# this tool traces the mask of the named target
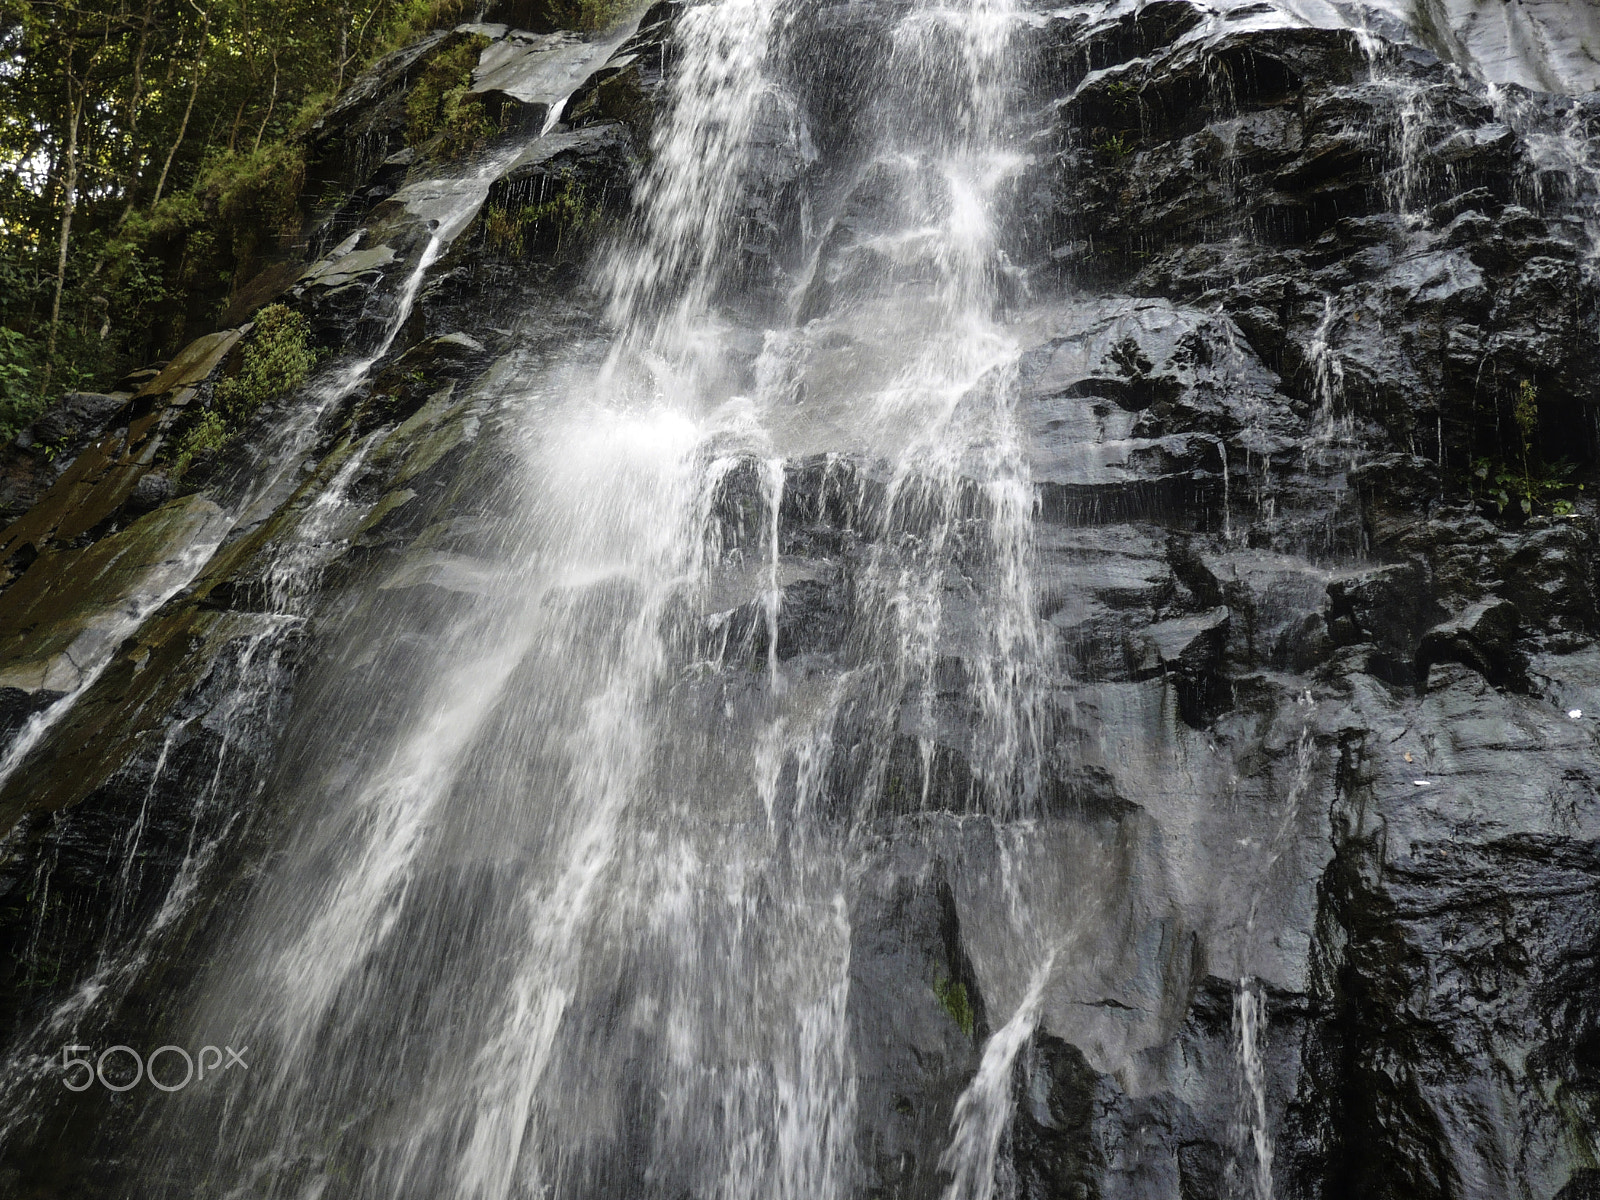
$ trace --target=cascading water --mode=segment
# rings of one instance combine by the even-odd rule
[[[1248,1172],[1250,1200],[1273,1200],[1273,1139],[1268,1116],[1262,1041],[1267,1019],[1265,990],[1259,980],[1246,977],[1240,979],[1234,1005],[1233,1022],[1238,1043],[1241,1086],[1239,1123],[1245,1158],[1250,1166]]]
[[[1550,565],[1589,547],[1557,513],[1530,535],[1448,509],[1423,438],[1491,396],[1461,381],[1491,355],[1564,354],[1547,412],[1583,387],[1584,360],[1501,302],[1568,286],[1563,239],[1600,245],[1592,215],[1533,213],[1593,192],[1585,107],[1475,85],[1383,40],[1351,5],[1087,3],[1044,12],[1001,0],[815,4],[792,0],[663,4],[591,41],[481,25],[499,60],[589,73],[572,105],[546,106],[543,147],[379,200],[369,220],[413,235],[389,322],[297,403],[227,503],[235,556],[188,597],[196,629],[227,626],[231,649],[141,734],[135,767],[81,807],[119,817],[92,964],[34,1007],[5,1083],[6,1139],[58,1075],[62,1043],[243,1047],[251,1066],[162,1095],[92,1093],[56,1106],[51,1132],[106,1119],[94,1167],[126,1197],[779,1200],[1400,1194],[1357,1184],[1422,1168],[1492,1187],[1543,1154],[1530,1194],[1558,1194],[1579,1157],[1540,1135],[1511,1169],[1506,1131],[1555,1128],[1535,1066],[1578,1036],[1465,1062],[1474,1031],[1553,1028],[1551,1011],[1475,994],[1491,938],[1437,896],[1508,898],[1527,861],[1552,872],[1551,906],[1582,892],[1582,865],[1544,852],[1583,825],[1585,731],[1584,590]],[[1527,802],[1499,756],[1512,740],[1575,771]],[[1511,624],[1494,588],[1561,608],[1559,645]],[[66,887],[75,847],[40,837],[35,912]],[[433,280],[419,353],[377,376],[425,283]],[[1473,828],[1450,788],[1511,779]],[[542,81],[492,102],[527,121],[551,95]],[[1562,712],[1541,715],[1545,672],[1567,672]],[[1440,871],[1441,846],[1472,837],[1472,863]],[[1411,991],[1402,1027],[1368,1002]],[[608,234],[580,284],[572,248]],[[503,171],[477,237],[459,237]],[[1415,1078],[1471,1080],[1414,1096]],[[1441,195],[1456,170],[1477,195]],[[26,955],[49,957],[42,918]]]
[[[328,415],[366,383],[408,321],[428,270],[477,212],[491,184],[523,147],[519,143],[504,147],[462,178],[420,184],[419,217],[430,225],[428,239],[386,305],[382,334],[367,354],[331,367],[307,386],[307,399],[254,450],[253,468],[239,473],[209,534],[187,548],[161,581],[159,593],[127,613],[118,633],[97,660],[85,665],[82,683],[23,727],[0,762],[0,783],[17,770],[111,662],[120,640],[196,579],[225,540],[262,522],[298,490],[314,497],[268,555],[262,581],[265,606],[234,656],[230,682],[204,721],[222,732],[210,783],[193,798],[187,852],[154,918],[129,941],[113,918],[93,974],[11,1048],[0,1099],[0,1135],[11,1139],[31,1128],[39,1112],[39,1088],[53,1086],[60,1045],[82,1041],[107,1023],[191,902],[203,876],[239,824],[236,798],[224,792],[231,746],[272,723],[289,643],[311,618],[322,570],[342,545],[349,493],[382,429],[346,451],[329,480],[302,479],[301,462]],[[123,903],[138,856],[145,817],[143,808],[130,832],[112,905],[115,913]],[[170,745],[185,729],[182,722],[168,730],[146,789],[145,806],[161,783]]]
[[[1026,994],[1009,1020],[988,1041],[977,1074],[957,1102],[953,1122],[953,1137],[939,1164],[951,1179],[943,1200],[991,1200],[997,1193],[1005,1200],[1015,1194],[1014,1187],[1001,1187],[1003,1143],[1011,1124],[1015,1107],[1013,1067],[1037,1025],[1041,1001],[1054,960],[1050,955],[1036,971]]]
[[[118,919],[133,881],[149,802],[160,784],[173,741],[186,732],[184,723],[175,724],[164,740],[145,792],[145,801],[129,835],[112,901],[112,916],[94,973],[31,1034],[22,1048],[13,1048],[0,1117],[6,1134],[27,1123],[42,1079],[49,1086],[59,1045],[89,1036],[112,1014],[107,1011],[150,964],[171,926],[183,913],[203,875],[237,823],[237,812],[223,788],[231,742],[274,719],[271,701],[284,671],[285,642],[306,620],[305,608],[331,550],[327,541],[335,531],[350,482],[360,470],[364,452],[353,454],[315,502],[268,572],[269,611],[257,620],[258,627],[242,640],[225,700],[207,718],[224,732],[210,784],[193,798],[187,853],[154,918],[130,940]]]
[[[1267,1099],[1264,1040],[1268,1027],[1266,982],[1250,973],[1240,975],[1233,997],[1232,1030],[1239,1085],[1233,1170],[1236,1178],[1242,1175],[1251,1200],[1273,1200],[1274,1135]],[[1294,835],[1308,791],[1312,787],[1316,752],[1313,726],[1316,704],[1308,692],[1299,702],[1304,711],[1300,731],[1294,745],[1293,770],[1271,835],[1259,846],[1240,956],[1240,971],[1250,970],[1258,953],[1257,926],[1262,898],[1271,886],[1274,873],[1292,852]]]
[[[894,27],[879,139],[864,152],[856,187],[888,193],[878,226],[855,248],[864,264],[820,319],[769,335],[754,377],[777,384],[744,396],[723,303],[739,286],[730,270],[752,129],[778,104],[788,14],[773,0],[721,0],[683,14],[669,104],[632,233],[618,242],[601,271],[618,337],[600,372],[574,362],[520,402],[525,457],[505,508],[497,579],[484,601],[462,605],[425,698],[356,758],[302,771],[293,786],[312,816],[254,900],[252,916],[204,990],[191,1028],[249,1043],[266,1069],[249,1096],[227,1105],[196,1092],[168,1106],[147,1173],[168,1186],[197,1177],[200,1128],[222,1152],[205,1177],[266,1195],[510,1196],[595,1194],[844,1197],[853,1185],[855,1083],[847,1020],[854,841],[900,786],[928,799],[944,683],[937,666],[956,643],[975,668],[962,691],[974,710],[976,785],[958,804],[1007,817],[1027,812],[1036,786],[1039,728],[1030,691],[1043,649],[1031,609],[1029,526],[1033,501],[1013,417],[1016,349],[995,317],[1007,285],[997,200],[1023,160],[1002,138],[1015,12],[1006,4],[911,7]],[[870,462],[882,488],[851,471],[840,484],[872,544],[848,637],[857,666],[823,691],[781,655],[788,465],[823,452]],[[866,331],[874,372],[826,391],[830,336],[846,327]],[[922,779],[899,782],[892,716],[903,708],[921,748]],[[761,669],[743,691],[709,673],[755,648]],[[1007,1070],[1032,1022],[1019,1018],[996,1052]],[[835,743],[852,712],[870,720],[865,741]],[[796,383],[826,400],[812,412],[786,402]],[[733,516],[748,478],[751,519]],[[749,534],[730,550],[730,523]]]

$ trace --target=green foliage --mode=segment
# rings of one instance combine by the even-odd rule
[[[598,204],[589,199],[583,186],[568,176],[564,176],[553,194],[538,204],[524,208],[521,215],[524,225],[554,232],[557,254],[561,252],[564,242],[569,246],[587,244],[601,225],[602,212]]]
[[[0,431],[11,429],[68,389],[109,387],[128,367],[170,356],[198,333],[206,332],[283,235],[298,228],[306,163],[300,140],[374,58],[428,30],[472,16],[476,0],[75,0],[0,0],[0,199],[0,324],[25,339],[0,348]],[[482,107],[444,88],[436,112],[442,153],[458,154],[487,136]],[[78,175],[66,267],[58,281],[57,256],[70,168]],[[73,112],[78,114],[75,144],[69,133]],[[59,286],[60,320],[51,319]]]
[[[1521,380],[1512,406],[1512,418],[1518,432],[1519,446],[1519,464],[1513,465],[1484,456],[1473,461],[1471,486],[1475,494],[1480,486],[1485,489],[1483,499],[1501,515],[1514,508],[1529,518],[1544,509],[1556,517],[1572,516],[1575,510],[1571,499],[1561,497],[1559,493],[1585,489],[1570,480],[1577,466],[1563,459],[1552,462],[1542,460],[1536,446],[1539,423],[1538,395],[1536,386],[1530,380]]]
[[[1101,157],[1109,159],[1114,163],[1119,163],[1133,153],[1134,146],[1125,133],[1110,134],[1094,144],[1093,148]]]
[[[467,95],[465,87],[459,87],[446,94],[443,106],[442,140],[440,146],[440,157],[454,160],[481,146],[498,131],[497,127],[489,120],[481,98]]]
[[[190,191],[168,196],[146,212],[135,211],[122,226],[121,237],[130,244],[137,245],[185,235],[207,221],[207,214],[199,198]]]
[[[481,35],[470,35],[450,42],[432,57],[407,99],[405,140],[408,146],[419,147],[441,133],[440,153],[443,157],[454,158],[480,144],[496,131],[487,117],[480,98],[467,95],[473,70],[489,40]]]
[[[9,442],[43,410],[44,406],[36,376],[37,349],[24,335],[13,329],[0,326],[0,439]]]
[[[626,0],[579,0],[579,27],[588,30],[595,30],[607,27],[621,17],[629,6]]]
[[[69,389],[107,389],[127,368],[170,356],[196,335],[210,330],[302,218],[308,169],[304,139],[371,61],[427,32],[474,18],[477,0],[0,0],[0,249],[0,381],[0,435],[11,436]],[[452,32],[412,74],[406,140],[444,158],[460,157],[495,133],[482,102],[466,90],[487,38]],[[498,233],[518,253],[521,237],[554,238],[559,252],[582,242],[598,222],[598,209],[573,192],[501,217]],[[541,0],[543,15],[568,28],[597,28],[612,23],[628,6],[621,0]],[[66,267],[58,280],[57,259],[69,168],[78,175]],[[613,107],[631,102],[626,86],[616,82],[601,98]],[[51,320],[59,289],[60,320]]]
[[[231,239],[233,254],[243,263],[255,256],[264,238],[295,232],[299,216],[298,202],[305,175],[305,151],[299,144],[272,143],[248,154],[226,153],[208,162],[193,190],[202,204],[219,216],[221,227]]]
[[[215,406],[234,428],[250,420],[263,404],[300,386],[314,365],[317,356],[309,346],[309,328],[304,316],[279,303],[264,308],[256,315],[255,326],[244,352],[240,372],[218,383],[215,390]]]
[[[507,257],[520,258],[525,250],[521,213],[528,210],[514,211],[497,204],[487,206],[484,222],[484,236],[487,247],[493,252]]]
[[[1483,500],[1494,506],[1496,513],[1502,515],[1514,507],[1526,516],[1532,516],[1542,509],[1557,517],[1572,515],[1575,510],[1571,499],[1558,498],[1560,493],[1574,490],[1582,492],[1585,485],[1572,483],[1571,477],[1577,466],[1565,460],[1538,464],[1532,468],[1509,466],[1486,457],[1480,457],[1473,462],[1474,491],[1481,485],[1484,489]]]
[[[319,120],[328,113],[337,99],[336,94],[330,90],[323,90],[307,96],[301,103],[288,123],[291,138],[298,139],[309,133]]]
[[[1122,81],[1113,81],[1107,87],[1107,94],[1114,106],[1119,109],[1125,109],[1132,106],[1137,101],[1139,89],[1133,85]]]
[[[1524,467],[1526,467],[1538,426],[1537,388],[1530,381],[1525,379],[1520,382],[1513,408],[1513,418],[1519,432]]]
[[[604,28],[615,22],[629,7],[628,0],[547,0],[545,6],[548,18],[559,27],[590,31]]]
[[[487,208],[484,224],[485,243],[495,252],[510,257],[520,257],[534,244],[543,243],[551,246],[557,258],[576,252],[592,242],[604,222],[601,206],[589,198],[583,185],[570,176],[562,176],[551,194],[543,201],[513,210],[493,203]]]
[[[309,328],[303,316],[281,304],[269,305],[258,312],[238,373],[217,383],[210,408],[201,412],[178,439],[169,470],[173,479],[181,478],[195,460],[210,458],[225,449],[264,404],[301,386],[315,363],[316,355],[309,345]]]
[[[972,1038],[975,1026],[975,1015],[964,984],[953,980],[936,980],[934,990],[942,1006],[966,1037]]]
[[[39,447],[47,462],[52,462],[67,451],[71,441],[70,434],[64,433],[54,442],[46,443]]]
[[[471,18],[477,6],[476,0],[388,0],[386,6],[388,17],[378,39],[377,50],[381,53],[403,47],[430,30],[447,26]]]
[[[223,416],[215,410],[207,410],[201,414],[180,439],[169,469],[170,477],[174,480],[181,478],[187,471],[195,459],[210,457],[221,451],[230,439],[231,433]]]

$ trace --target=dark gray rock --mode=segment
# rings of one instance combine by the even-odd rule
[[[1491,598],[1476,603],[1447,621],[1433,627],[1423,635],[1418,654],[1418,666],[1425,671],[1436,662],[1459,662],[1471,667],[1499,686],[1517,687],[1525,685],[1525,666],[1519,659],[1515,643],[1519,622],[1516,607],[1507,601]]]

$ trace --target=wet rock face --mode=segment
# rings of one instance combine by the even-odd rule
[[[1594,1195],[1588,1140],[1600,1122],[1600,776],[1595,524],[1590,492],[1524,514],[1485,496],[1494,471],[1566,455],[1588,479],[1600,450],[1592,180],[1551,155],[1591,131],[1594,106],[1478,87],[1415,49],[1368,53],[1350,32],[1282,28],[1163,0],[1132,11],[1038,11],[1015,47],[1023,94],[1006,125],[1022,164],[1007,194],[1006,332],[1017,342],[1016,414],[1033,485],[1032,599],[1049,647],[1039,691],[1040,767],[1024,823],[1000,826],[975,757],[974,658],[956,638],[934,667],[932,716],[847,705],[835,744],[889,747],[884,763],[841,753],[823,805],[864,847],[850,915],[849,1040],[858,1081],[854,1141],[861,1196],[921,1200],[943,1194],[951,1118],[991,1039],[1021,1003],[1031,966],[1005,951],[1011,921],[1058,940],[1059,975],[1014,1063],[1001,1169],[1027,1200],[1280,1196],[1321,1200]],[[657,5],[607,52],[549,28],[552,5],[498,4],[478,85],[520,137],[554,113],[550,80],[580,70],[553,131],[509,156],[478,211],[427,275],[389,353],[194,577],[123,644],[43,753],[0,788],[9,831],[0,851],[0,1022],[26,1030],[99,968],[101,947],[126,940],[158,962],[104,1024],[152,1022],[160,986],[182,994],[180,945],[222,929],[273,837],[270,784],[296,769],[296,700],[344,671],[372,680],[374,729],[403,708],[409,656],[487,589],[516,430],[503,397],[565,357],[604,354],[586,268],[626,217],[671,67],[676,4]],[[233,332],[204,340],[130,399],[81,397],[0,467],[21,520],[4,535],[15,581],[0,597],[0,720],[16,728],[78,683],[72,653],[114,628],[104,618],[166,570],[207,498],[179,497],[155,462],[161,438],[231,365]],[[762,111],[728,293],[732,339],[796,311],[802,340],[849,310],[904,178],[874,159],[873,73],[890,61],[893,4],[809,5],[782,34],[794,48]],[[860,600],[883,542],[889,481],[866,455],[818,453],[786,461],[773,548],[770,464],[748,457],[728,465],[710,505],[721,574],[706,612],[683,618],[685,652],[734,697],[772,663],[831,684],[862,664]],[[400,142],[408,87],[445,32],[382,62],[318,128],[314,150],[342,199],[321,217],[284,292],[324,345],[376,348],[394,292],[430,242],[430,165]],[[112,1112],[87,1173],[113,1195],[119,1126]],[[7,1183],[57,1177],[66,1168],[37,1148],[8,1159]],[[202,480],[213,492],[264,467],[241,449]],[[204,899],[169,929],[160,914],[192,874]],[[383,633],[383,655],[339,661],[352,630]],[[36,452],[48,439],[86,446],[64,473]],[[1538,397],[1526,445],[1516,431],[1523,379]]]
[[[0,1165],[0,1193],[107,1194],[125,1186],[118,1140],[126,1110],[93,1102],[73,1113],[57,1105],[60,1021],[89,1037],[150,1024],[189,984],[180,945],[215,933],[244,902],[284,818],[269,801],[298,690],[319,687],[315,666],[348,621],[380,623],[391,641],[390,683],[420,641],[433,637],[449,598],[478,595],[490,545],[479,506],[491,508],[511,450],[484,391],[470,390],[492,363],[501,380],[538,366],[541,342],[572,349],[594,339],[593,299],[583,290],[577,255],[559,262],[553,243],[531,240],[510,257],[486,248],[481,211],[437,267],[382,365],[336,402],[293,461],[272,461],[274,439],[355,356],[376,350],[396,313],[394,302],[437,226],[437,177],[471,176],[474,162],[436,163],[402,145],[407,92],[449,36],[444,30],[380,63],[311,136],[315,186],[339,197],[309,223],[306,257],[277,281],[278,298],[308,317],[314,343],[333,353],[308,392],[272,399],[225,454],[170,479],[173,443],[222,378],[236,372],[249,327],[209,334],[113,396],[78,396],[37,423],[0,463],[15,522],[3,534],[8,569],[0,594],[0,723],[12,737],[74,689],[84,689],[31,758],[0,769],[0,1020],[18,1085],[3,1101],[6,1122],[21,1121]],[[590,111],[582,123],[556,130],[554,166],[607,195],[607,220],[624,210],[641,148],[621,119]],[[660,85],[658,43],[672,28],[668,5],[629,44],[633,59],[656,63],[642,93]],[[67,1162],[48,1147],[58,1131],[97,1131],[107,1149]],[[558,38],[556,74],[595,56],[586,42]],[[534,134],[513,127],[485,152],[501,154]],[[614,55],[620,35],[567,88],[573,89]],[[106,1002],[77,1015],[72,996],[99,993]],[[386,586],[346,593],[347,581],[367,577]],[[373,719],[395,718],[380,702]]]
[[[1507,123],[1521,107],[1462,86],[1442,66],[1411,61],[1391,48],[1368,58],[1349,33],[1314,30],[1222,35],[1203,50],[1191,43],[1147,48],[1183,23],[1150,8],[1106,26],[1055,21],[1056,58],[1097,68],[1056,111],[1054,176],[1037,182],[1058,197],[1050,213],[1030,205],[1039,272],[1054,270],[1067,282],[1163,296],[1227,311],[1293,396],[1319,404],[1317,346],[1336,354],[1342,397],[1390,441],[1421,448],[1445,468],[1459,471],[1496,440],[1489,427],[1510,415],[1505,403],[1520,378],[1546,389],[1538,439],[1550,449],[1592,458],[1593,344],[1576,331],[1593,325],[1594,293],[1585,269],[1590,246],[1581,180],[1546,188],[1546,163]],[[1586,129],[1587,111],[1574,106],[1535,136],[1560,137],[1562,119]],[[1544,195],[1537,214],[1524,201]]]
[[[1181,337],[1153,337],[1147,315],[1124,341],[1103,333],[1100,362],[1039,370],[1041,465],[1081,482],[1072,513],[1113,512],[1092,559],[1114,591],[1075,571],[1062,588],[1086,672],[1106,680],[1135,676],[1223,612],[1219,650],[1189,643],[1162,676],[1179,688],[1185,651],[1218,700],[1178,707],[1185,722],[1220,733],[1304,694],[1323,847],[1295,866],[1318,892],[1273,937],[1305,946],[1304,972],[1282,977],[1206,947],[1209,973],[1265,977],[1275,1187],[1303,1196],[1491,1195],[1582,1186],[1572,1141],[1591,1122],[1595,1093],[1555,1046],[1580,1033],[1586,1001],[1554,998],[1545,980],[1571,977],[1592,954],[1596,891],[1594,738],[1577,695],[1595,654],[1589,520],[1495,523],[1466,502],[1470,463],[1495,451],[1516,379],[1536,379],[1542,396],[1534,444],[1587,463],[1594,452],[1593,304],[1585,182],[1549,189],[1534,143],[1587,111],[1536,100],[1497,106],[1435,64],[1389,51],[1370,61],[1347,34],[1307,31],[1227,33],[1197,47],[1184,5],[1155,6],[1114,22],[1057,19],[1050,56],[1076,90],[1051,110],[1056,169],[1024,197],[1025,232],[1038,248],[1034,278],[1145,295],[1144,309],[1191,315]],[[1252,1158],[1228,1104],[1187,1095],[1179,1071],[1170,1080],[1180,1194],[1248,1194]],[[1229,746],[1242,777],[1275,751],[1246,741]],[[1106,651],[1118,623],[1149,647],[1144,659]],[[1215,472],[1226,461],[1230,498],[1221,509]],[[1089,442],[1055,436],[1075,419]],[[1165,476],[1187,503],[1150,489]],[[1209,456],[1179,445],[1204,433]],[[1239,1033],[1214,1029],[1213,1053]],[[1261,895],[1282,895],[1268,872]]]
[[[978,1065],[980,1045],[993,1031],[978,994],[971,966],[962,950],[959,920],[950,886],[933,876],[919,882],[890,871],[867,881],[853,918],[850,1022],[854,1052],[866,1062],[881,1062],[883,1069],[862,1075],[857,1102],[863,1129],[864,1191],[882,1197],[908,1197],[935,1194],[941,1185],[939,1161],[957,1099]],[[910,1050],[885,1061],[880,1057],[886,1045]]]
[[[1370,58],[1347,32],[1229,28],[1186,4],[1158,4],[1112,19],[1047,16],[1029,76],[1042,107],[1018,118],[1018,139],[1036,152],[1014,195],[1017,245],[1030,285],[1014,302],[1037,511],[1038,603],[1061,651],[1045,808],[1057,821],[1120,820],[1130,837],[1160,836],[1165,871],[1209,882],[1133,889],[1194,938],[1195,965],[1156,990],[1188,1012],[1115,1054],[1075,1016],[1048,1010],[1015,1082],[1019,1106],[1010,1142],[1019,1186],[1028,1195],[1249,1195],[1263,1166],[1254,1131],[1271,1130],[1273,1187],[1294,1196],[1492,1195],[1579,1188],[1595,1092],[1573,1049],[1590,1039],[1586,984],[1559,1001],[1544,980],[1573,978],[1594,952],[1596,799],[1588,684],[1596,659],[1592,527],[1581,497],[1573,518],[1506,519],[1469,497],[1474,463],[1505,454],[1519,380],[1533,381],[1540,399],[1532,452],[1592,463],[1597,399],[1588,182],[1552,172],[1538,145],[1590,120],[1584,106],[1503,94],[1497,102],[1425,56],[1388,49]],[[802,316],[823,316],[847,288],[885,187],[867,166],[849,187],[801,302]],[[820,72],[845,75],[873,57],[885,16],[866,6],[838,6],[813,17]],[[836,188],[865,118],[821,86],[807,107]],[[1250,1117],[1237,1004],[1240,977],[1264,980],[1262,1117]],[[962,811],[977,803],[961,775],[959,719],[938,751],[930,802]],[[1185,806],[1159,798],[1172,783],[1159,749],[1198,735],[1216,769],[1184,769]],[[919,1034],[860,1046],[863,1076],[900,1072]],[[973,950],[977,985],[1015,999],[1015,979]],[[814,564],[821,538],[796,532],[795,556]],[[943,1094],[938,1070],[928,1070],[917,1112]],[[864,1115],[863,1144],[879,1146],[879,1117]],[[970,851],[946,844],[949,861],[971,871]],[[1196,1085],[1200,1060],[1228,1084]],[[814,604],[797,583],[785,591],[804,612]],[[963,911],[968,948],[982,919]]]

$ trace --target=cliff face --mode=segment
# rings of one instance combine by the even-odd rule
[[[728,435],[705,500],[715,584],[684,617],[653,701],[711,746],[766,718],[765,678],[830,714],[820,783],[797,751],[775,768],[766,814],[813,805],[821,844],[840,845],[839,912],[773,923],[748,969],[778,992],[780,945],[838,940],[837,1087],[839,1191],[884,1197],[989,1196],[951,1136],[994,1107],[987,1176],[1025,1197],[1587,1198],[1600,1189],[1600,827],[1595,512],[1585,481],[1600,451],[1595,104],[1516,85],[1570,86],[1581,57],[1565,41],[1520,75],[1462,33],[1316,26],[1277,9],[1157,2],[1029,9],[1008,42],[993,292],[1012,357],[1010,414],[1025,471],[1028,631],[1004,634],[1028,673],[1025,703],[990,704],[1005,544],[971,531],[997,501],[953,467],[949,499],[896,526],[898,476],[857,435],[846,403],[903,333],[862,298],[910,295],[927,280],[903,253],[906,182],[878,141],[904,112],[902,8],[866,2],[797,6],[774,30],[766,98],[754,106],[715,287],[722,395],[782,393],[791,424],[764,454]],[[441,674],[477,662],[465,631],[522,554],[506,515],[526,506],[527,413],[601,368],[611,350],[596,266],[650,233],[638,206],[667,203],[658,164],[688,17],[669,1],[602,35],[543,32],[535,5],[431,38],[381,63],[314,132],[312,180],[330,198],[308,222],[304,261],[273,266],[259,295],[290,307],[329,354],[301,388],[270,398],[231,447],[178,473],[174,448],[261,337],[252,325],[211,335],[119,396],[78,398],[7,451],[9,582],[0,597],[0,698],[14,744],[0,771],[0,1009],[8,1040],[4,1189],[15,1195],[233,1194],[248,1155],[219,1168],[148,1091],[62,1090],[62,1044],[156,1046],[179,1036],[277,909],[295,843],[342,781],[380,770],[383,739],[418,716]],[[675,1126],[651,1075],[652,1035],[621,1032],[637,982],[573,986],[592,1045],[597,1135],[541,1134],[583,1148],[564,1188],[598,1197],[704,1187],[653,1141]],[[471,987],[497,988],[505,955],[470,958],[471,926],[508,906],[494,833],[454,830],[449,868],[416,869],[399,922],[420,983],[408,1023],[360,1025],[362,1038],[429,1043],[427,1013],[471,1012]],[[361,1088],[420,1089],[421,1067],[402,1063],[320,1092],[266,1195],[321,1177],[326,1195],[447,1194],[444,1166],[387,1176],[398,1117]],[[949,535],[938,640],[918,702],[863,678],[886,656],[872,596],[925,561],[904,546],[936,525]],[[478,144],[401,148],[408,103],[430,60],[476,37],[472,93],[502,132]],[[710,750],[691,738],[653,751],[677,787],[719,794]],[[589,629],[629,605],[627,586],[581,581]],[[567,484],[599,502],[624,483],[573,463]],[[1013,713],[1036,755],[993,755]],[[383,979],[413,978],[378,947]]]

